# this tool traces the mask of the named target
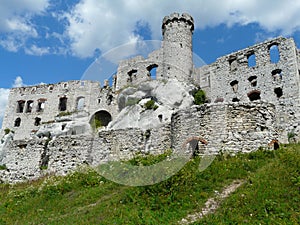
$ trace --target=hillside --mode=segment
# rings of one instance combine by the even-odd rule
[[[136,187],[131,187],[119,185],[105,179],[90,169],[86,169],[80,172],[76,172],[65,177],[47,177],[33,182],[11,186],[4,184],[0,184],[0,224],[149,224],[176,224],[189,214],[198,212],[203,208],[206,201],[235,180],[245,181],[235,192],[221,202],[215,213],[208,215],[194,224],[300,224],[300,145],[281,146],[277,151],[269,151],[259,150],[253,153],[230,156],[225,153],[216,158],[210,167],[200,173],[198,169],[200,157],[193,158],[178,174],[163,182],[152,186]],[[148,165],[159,160],[165,156],[155,157],[150,156],[145,160],[138,157],[130,162],[135,165],[140,164]]]

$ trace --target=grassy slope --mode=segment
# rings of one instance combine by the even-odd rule
[[[84,173],[77,172],[64,178],[54,177],[45,178],[31,183],[13,186],[0,185],[0,224],[174,224],[189,213],[200,211],[205,201],[214,194],[214,190],[220,190],[234,179],[244,179],[248,182],[222,203],[222,207],[213,215],[212,214],[196,224],[300,224],[300,145],[292,145],[273,152],[267,151],[259,151],[249,154],[230,157],[224,155],[217,158],[210,167],[203,172],[198,172],[199,158],[193,159],[177,174],[164,182],[152,186],[138,187],[122,186],[106,180],[91,170]],[[147,160],[137,159],[145,163]],[[148,161],[153,162],[151,157]]]

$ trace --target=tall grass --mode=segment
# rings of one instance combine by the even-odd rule
[[[195,224],[295,224],[299,222],[300,188],[299,180],[300,174],[299,145],[291,145],[275,151],[268,151],[260,150],[254,153],[246,154],[239,154],[235,156],[221,155],[203,172],[199,172],[198,166],[201,159],[197,157],[191,160],[174,176],[163,182],[150,186],[135,187],[123,186],[107,180],[91,169],[80,170],[65,177],[47,177],[37,181],[12,186],[3,184],[0,185],[0,224],[175,224],[190,213],[200,211],[207,199],[237,178],[246,180],[246,184],[226,200],[215,214],[208,216]],[[136,158],[129,163],[136,165],[146,165],[157,161],[155,157],[150,156],[146,158]],[[158,155],[158,159],[164,158]]]

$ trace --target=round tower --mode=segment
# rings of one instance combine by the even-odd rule
[[[193,33],[194,29],[194,20],[190,15],[185,13],[181,15],[177,13],[174,13],[169,16],[166,16],[163,20],[162,26],[163,42],[163,68],[162,79],[176,79],[183,82],[188,82],[191,80],[193,68],[192,38]]]

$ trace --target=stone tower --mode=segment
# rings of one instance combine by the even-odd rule
[[[177,13],[174,13],[169,16],[166,16],[163,20],[162,26],[163,42],[163,68],[162,79],[174,78],[182,82],[186,82],[190,81],[193,69],[192,37],[194,29],[194,22],[193,18],[189,15],[185,13],[181,15]]]

